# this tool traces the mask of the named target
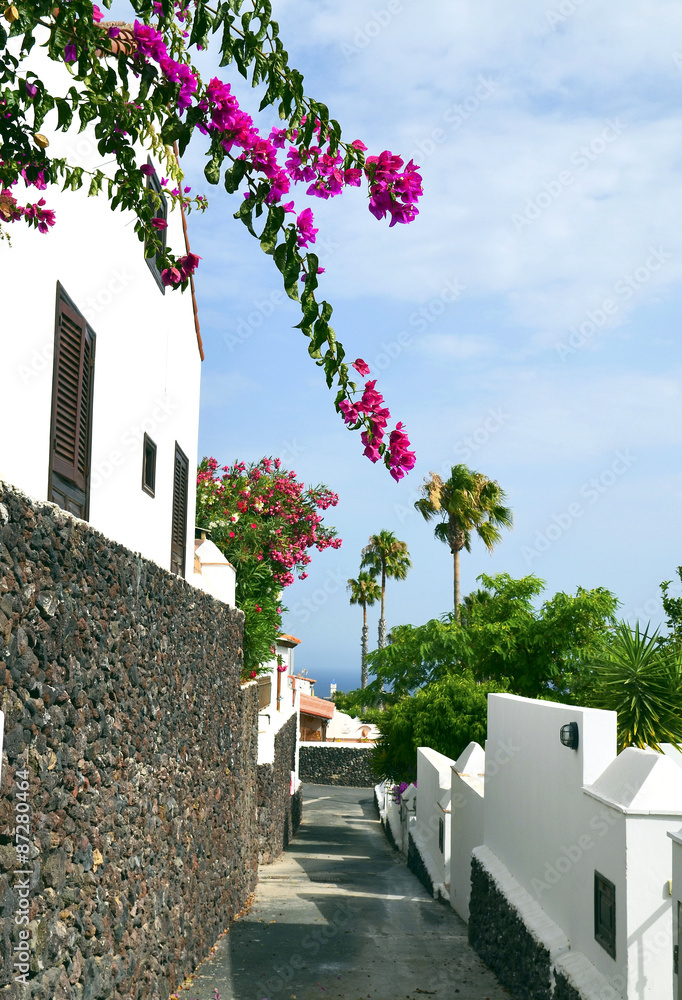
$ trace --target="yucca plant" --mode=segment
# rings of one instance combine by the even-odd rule
[[[648,627],[641,632],[638,623],[633,630],[626,622],[619,622],[607,640],[602,653],[590,659],[595,683],[591,706],[616,711],[618,718],[618,737],[619,751],[630,746],[642,748],[649,747],[662,753],[661,743],[670,743],[682,749],[682,655],[659,645],[658,629],[649,635]]]

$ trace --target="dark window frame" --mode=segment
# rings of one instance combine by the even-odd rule
[[[145,256],[147,264],[161,292],[165,295],[166,288],[163,283],[159,261],[159,256],[165,252],[167,243],[166,239],[167,229],[156,231],[161,241],[161,251],[148,253],[148,244],[145,242]],[[154,207],[154,218],[160,218],[167,222],[168,212],[168,204],[156,173],[146,177],[146,187],[148,191],[152,191],[161,198],[161,205],[157,205],[152,197],[148,196]],[[147,161],[149,166],[153,166],[149,157]]]
[[[616,888],[615,884],[595,870],[594,875],[594,931],[595,939],[614,960],[616,959]]]
[[[440,853],[444,855],[445,837],[445,820],[442,815],[439,819],[438,842]]]
[[[142,483],[142,490],[153,499],[155,496],[156,464],[157,452],[157,445],[145,431],[143,442]]]
[[[48,466],[48,499],[83,520],[89,520],[93,412],[96,334],[62,285],[58,280],[56,284],[54,350]],[[71,476],[66,467],[67,463],[59,454],[57,447],[57,433],[60,379],[61,338],[62,316],[83,330],[83,379],[79,382],[76,392],[76,418],[81,429],[85,422],[85,439],[79,438],[76,449],[82,449],[83,463],[82,471],[75,470]],[[88,369],[87,378],[87,397],[85,408],[81,408],[86,365]],[[78,426],[73,430],[78,434]],[[74,462],[78,460],[74,454]]]

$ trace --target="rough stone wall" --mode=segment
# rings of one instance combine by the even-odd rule
[[[240,688],[242,616],[49,504],[35,504],[0,482],[0,699],[6,718],[0,806],[0,1000],[164,1000],[208,952],[255,886],[258,840],[256,825],[257,694],[255,686]],[[17,801],[15,771],[27,764],[29,774],[30,846],[27,865],[30,966],[28,987],[15,982],[13,948],[20,943],[21,888],[15,871],[22,866],[12,834]]]
[[[468,930],[470,943],[482,959],[496,974],[501,983],[509,990],[514,1000],[552,1000],[549,952],[530,933],[517,912],[508,902],[496,884],[477,859],[472,857],[472,881]],[[574,1000],[570,993],[566,993],[563,1000]]]
[[[293,715],[275,736],[275,759],[273,764],[258,765],[258,818],[259,862],[268,863],[274,860],[288,844],[300,823],[302,803],[302,788],[293,795],[290,794],[290,776],[295,767],[295,759],[297,732],[297,716]]]
[[[313,745],[301,745],[299,752],[299,775],[302,782],[357,787],[373,787],[378,780],[371,767],[371,757],[374,747],[368,746],[356,747],[322,743]]]
[[[413,838],[412,833],[408,833],[408,845],[407,866],[416,876],[432,896],[434,895],[434,887],[433,882],[419,850]],[[390,830],[388,822],[385,827]]]

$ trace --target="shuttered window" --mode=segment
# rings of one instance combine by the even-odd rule
[[[62,287],[57,285],[57,298],[50,452],[49,487],[49,499],[83,519],[88,519],[95,346],[95,335]]]
[[[595,939],[607,952],[612,958],[616,959],[616,887],[611,881],[595,871],[594,876],[594,909]]]
[[[176,442],[175,452],[172,515],[171,566],[171,572],[184,577],[186,560],[187,517],[189,475],[189,463],[187,458]]]

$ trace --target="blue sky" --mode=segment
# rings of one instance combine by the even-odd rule
[[[277,454],[307,483],[324,482],[341,496],[339,506],[327,513],[344,541],[341,550],[314,555],[308,579],[286,590],[286,629],[303,640],[295,656],[326,695],[332,678],[344,690],[359,684],[361,610],[350,606],[344,583],[358,572],[361,549],[370,534],[388,528],[407,542],[414,566],[405,582],[387,584],[387,624],[420,623],[451,609],[452,557],[412,507],[424,476],[463,461],[501,483],[515,512],[515,526],[490,557],[479,542],[462,560],[463,592],[473,589],[478,573],[539,574],[551,593],[605,585],[617,595],[627,618],[662,622],[659,582],[673,577],[680,558],[682,404],[679,320],[682,295],[682,41],[678,4],[560,0],[508,5],[481,0],[379,1],[275,0],[272,8],[292,63],[304,73],[308,93],[327,104],[349,140],[361,137],[373,154],[387,148],[421,164],[425,192],[417,222],[391,229],[369,215],[360,189],[313,206],[325,270],[320,289],[335,308],[333,324],[350,357],[368,360],[395,419],[403,420],[417,453],[417,467],[400,485],[362,456],[359,437],[346,431],[298,330],[297,306],[284,298],[273,263],[232,216],[238,198],[209,188],[210,210],[190,218],[192,249],[203,257],[196,279],[205,355],[199,452],[225,462]],[[199,147],[185,158],[190,184],[206,192]],[[259,96],[237,79],[234,90],[255,117]],[[232,68],[216,69],[210,51],[201,56],[202,71],[235,80]],[[371,638],[376,636],[377,612],[370,609]],[[264,132],[275,119],[264,115]]]

